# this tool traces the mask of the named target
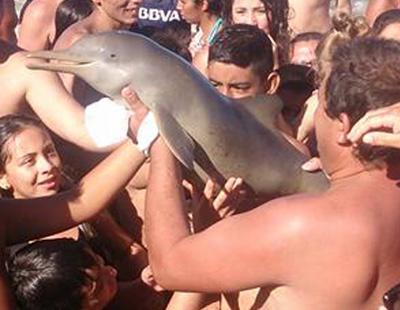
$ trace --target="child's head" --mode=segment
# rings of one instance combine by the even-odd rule
[[[226,27],[218,34],[214,43],[210,46],[208,62],[208,78],[211,82],[220,92],[229,97],[238,98],[260,94],[270,93],[274,93],[279,83],[279,79],[277,75],[273,70],[274,66],[274,61],[272,43],[266,34],[255,26],[244,24],[237,24]]]
[[[64,309],[103,309],[112,299],[115,295],[117,290],[116,273],[115,269],[109,266],[105,266],[102,258],[91,251],[89,247],[82,243],[69,239],[55,239],[35,242],[19,250],[9,261],[7,265],[12,288],[16,298],[19,309],[33,310]]]

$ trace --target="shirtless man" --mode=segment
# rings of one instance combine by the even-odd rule
[[[400,1],[398,0],[369,0],[366,10],[365,15],[370,26],[371,25],[372,26],[376,18],[382,13],[388,10],[400,8]]]
[[[138,20],[139,7],[142,0],[92,0],[94,4],[93,12],[89,16],[67,28],[59,38],[56,43],[54,49],[64,49],[70,47],[73,43],[86,34],[91,34],[99,32],[128,29]],[[63,82],[69,92],[83,104],[85,105],[98,99],[98,93],[81,80],[70,74],[60,74]]]
[[[7,41],[11,43],[16,43],[16,39],[15,28],[17,24],[17,17],[14,6],[15,8],[14,0],[0,0],[0,39]]]
[[[294,33],[294,35],[305,32],[319,32],[323,33],[329,30],[331,26],[329,14],[330,0],[288,0],[290,9],[289,18],[289,25]],[[351,13],[351,0],[336,0],[335,7],[336,10]]]
[[[386,149],[378,150],[364,146],[356,148],[345,138],[354,123],[369,110],[378,106],[388,106],[400,100],[398,85],[400,80],[399,43],[371,38],[365,38],[348,43],[338,48],[333,56],[328,75],[324,77],[320,90],[320,104],[316,116],[316,132],[322,164],[326,172],[331,178],[331,187],[327,192],[317,195],[297,195],[274,200],[249,212],[226,219],[197,234],[190,235],[180,187],[181,177],[177,163],[162,139],[158,139],[151,149],[152,160],[146,207],[146,224],[151,266],[158,284],[168,289],[209,292],[226,292],[261,286],[267,287],[265,309],[355,309],[377,310],[382,303],[381,298],[384,292],[400,280],[400,248],[398,244],[400,210],[398,206],[400,191],[398,184],[400,177],[398,150]],[[380,82],[385,75],[385,85]]]
[[[55,34],[55,15],[58,5],[64,0],[33,0],[27,7],[24,13],[19,29],[18,45],[25,50],[34,51],[39,50],[48,49],[52,46]]]

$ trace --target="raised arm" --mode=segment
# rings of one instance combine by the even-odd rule
[[[280,211],[288,208],[276,208],[272,206],[261,207],[241,215],[233,216],[224,220],[197,234],[191,235],[187,224],[187,217],[182,196],[180,171],[176,161],[161,138],[152,146],[151,153],[152,159],[150,177],[146,200],[145,224],[149,250],[150,264],[154,273],[156,281],[164,288],[172,290],[208,292],[235,291],[265,285],[273,286],[277,283],[284,283],[289,274],[288,269],[294,267],[293,254],[300,247],[293,247],[293,243],[299,238],[296,231],[291,231],[291,225],[283,225],[282,221],[287,221],[287,216]]]
[[[48,235],[67,229],[91,218],[104,208],[113,198],[128,182],[138,170],[146,158],[129,139],[95,168],[89,174],[85,176],[79,184],[70,190],[54,196],[36,199],[22,200],[1,200],[0,217],[6,227],[6,239],[8,244],[16,243],[42,237]]]

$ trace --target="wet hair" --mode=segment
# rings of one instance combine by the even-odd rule
[[[271,37],[275,40],[278,46],[278,52],[279,56],[280,64],[286,63],[288,58],[288,49],[290,38],[290,33],[288,21],[289,15],[289,7],[288,0],[260,0],[264,5],[266,12],[267,18],[269,22],[270,33]],[[224,21],[228,24],[233,24],[232,15],[232,10],[233,4],[235,0],[220,0],[224,2],[223,9],[223,15]]]
[[[10,280],[10,284],[17,302],[18,309],[23,310],[41,310],[56,309],[61,310],[82,309],[84,299],[82,288],[92,280],[84,270],[96,266],[96,261],[89,251],[87,246],[80,242],[75,241],[71,239],[54,239],[38,241],[28,245],[18,251],[7,263],[7,268]]]
[[[371,35],[374,36],[378,36],[388,25],[396,23],[400,23],[400,9],[393,9],[384,12],[379,15],[376,19],[372,27]]]
[[[330,118],[339,118],[341,113],[345,113],[349,118],[351,126],[353,125],[370,110],[388,106],[400,101],[400,90],[398,86],[400,82],[400,43],[393,40],[387,40],[364,36],[362,32],[356,31],[357,27],[354,23],[353,26],[348,25],[339,31],[337,26],[331,35],[336,37],[337,41],[327,38],[332,45],[325,45],[326,50],[321,53],[330,60],[328,66],[324,65],[325,85],[324,95],[326,100],[325,111]],[[379,147],[362,144],[355,151],[355,155],[364,162],[371,162],[378,163],[383,161],[399,160],[400,151],[385,147]],[[357,21],[349,19],[349,24]]]
[[[39,128],[47,132],[45,126],[38,120],[34,118],[26,116],[20,115],[15,115],[12,114],[0,117],[0,173],[5,173],[5,166],[9,156],[8,150],[7,146],[9,141],[25,129],[29,127],[34,127]]]
[[[208,8],[206,12],[212,15],[219,16],[223,15],[222,14],[223,8],[223,4],[222,0],[194,0],[195,5],[199,5],[203,3],[203,1],[207,1],[208,3]]]
[[[243,24],[234,24],[236,25],[227,26],[220,31],[217,35],[215,42],[210,46],[209,50],[208,63],[214,62],[221,62],[227,64],[233,64],[242,68],[246,68],[250,66],[254,72],[263,79],[266,79],[273,70],[274,63],[273,54],[273,49],[271,41],[265,33],[255,26]]]
[[[54,41],[55,43],[60,36],[68,27],[77,22],[90,15],[93,10],[93,2],[89,0],[64,0],[58,5],[55,16],[55,25],[56,29]]]

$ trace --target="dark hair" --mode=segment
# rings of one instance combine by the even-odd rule
[[[93,10],[93,5],[92,1],[88,0],[64,0],[58,5],[55,16],[55,29],[56,27],[55,37],[53,41],[56,42],[59,37],[65,29],[66,30],[70,26],[80,20],[90,15]]]
[[[88,250],[88,247],[82,243],[69,239],[56,239],[50,240],[37,241],[19,250],[7,263],[7,267],[12,289],[16,299],[18,308],[22,310],[43,310],[56,309],[61,310],[82,309],[83,297],[82,289],[90,280],[89,276],[85,273],[85,269],[88,269],[96,264],[95,260]]]
[[[281,65],[287,62],[288,54],[288,47],[290,39],[289,26],[288,21],[289,11],[289,7],[288,0],[260,0],[264,5],[269,22],[270,34],[276,42],[278,46],[279,59]],[[227,24],[232,24],[232,10],[233,4],[235,0],[220,0],[224,1],[223,10],[223,18]],[[270,12],[272,14],[267,14]]]
[[[233,64],[242,68],[246,68],[251,66],[253,71],[259,76],[264,79],[273,71],[274,64],[272,43],[266,34],[255,26],[243,24],[234,24],[236,25],[227,26],[220,31],[217,35],[215,42],[210,46],[209,51],[208,64],[214,61],[229,64]]]
[[[331,72],[326,81],[325,97],[327,102],[326,111],[331,118],[338,118],[341,113],[346,113],[350,119],[351,125],[355,124],[365,113],[371,110],[391,105],[400,101],[400,90],[399,86],[400,82],[400,43],[393,40],[386,40],[375,38],[356,38],[346,43],[337,47],[332,56],[330,67]],[[398,158],[399,152],[392,149],[380,147],[372,147],[368,145],[362,144],[357,151],[359,158],[365,161],[372,161],[378,159],[388,160]]]
[[[189,62],[192,62],[192,56],[189,50],[189,44],[191,37],[190,24],[174,21],[169,23],[165,28],[161,29],[156,29],[150,36],[150,38],[162,46],[182,57]]]
[[[400,23],[400,9],[391,9],[380,14],[376,19],[372,27],[371,35],[376,36],[378,36],[388,25],[396,23]]]
[[[204,3],[202,2],[207,1],[208,3],[208,8],[206,12],[212,15],[219,16],[223,15],[222,14],[223,8],[223,4],[222,0],[194,0],[194,3],[198,5]]]
[[[8,141],[23,130],[28,127],[37,127],[47,132],[45,126],[38,120],[34,118],[26,116],[20,115],[13,115],[11,114],[0,117],[0,173],[5,173],[5,166],[9,155],[7,151],[7,145]]]

